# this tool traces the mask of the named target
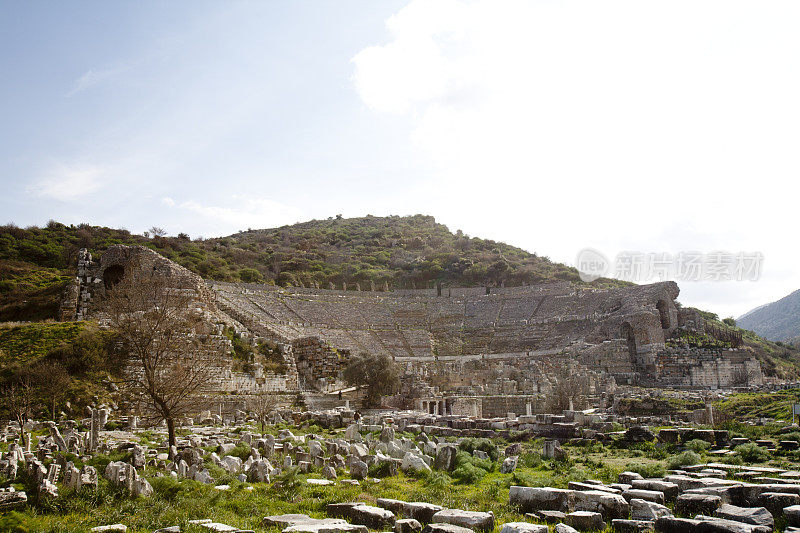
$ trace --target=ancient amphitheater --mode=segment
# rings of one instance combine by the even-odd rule
[[[214,392],[221,403],[232,402],[231,398],[259,392],[305,393],[306,398],[322,399],[345,388],[339,376],[351,353],[386,353],[403,366],[406,395],[412,395],[417,407],[440,413],[504,414],[534,409],[561,372],[581,373],[589,378],[593,392],[599,395],[620,383],[679,388],[714,388],[763,383],[760,365],[749,351],[734,346],[704,351],[666,342],[680,330],[704,331],[705,324],[697,312],[678,305],[679,286],[671,282],[598,291],[562,282],[520,287],[375,291],[329,290],[208,282],[146,248],[114,246],[96,262],[84,252],[79,259],[78,275],[62,306],[62,319],[83,319],[92,315],[92,301],[131,268],[160,268],[182,288],[191,287],[205,313],[208,334],[219,336],[220,350],[214,357],[219,370]],[[268,372],[256,365],[247,372],[234,370],[225,327],[254,342],[268,339],[278,344],[286,364],[284,373]]]

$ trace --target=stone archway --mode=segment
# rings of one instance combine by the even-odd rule
[[[659,313],[660,320],[662,329],[671,329],[672,325],[670,315],[670,307],[666,300],[659,300],[656,307]]]
[[[638,360],[637,355],[638,351],[637,346],[634,330],[630,322],[624,322],[621,326],[621,337],[627,341],[628,348],[631,359],[634,363]]]
[[[111,265],[105,269],[102,276],[104,285],[107,290],[111,289],[121,281],[125,273],[125,268],[121,265]]]

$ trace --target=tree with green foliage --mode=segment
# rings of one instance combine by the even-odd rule
[[[396,393],[400,383],[400,368],[391,357],[385,354],[376,354],[362,353],[352,357],[343,372],[343,378],[348,384],[364,389],[366,393],[365,398],[366,405],[370,407],[379,406],[382,396]]]
[[[256,269],[252,268],[244,268],[239,271],[239,276],[242,281],[246,283],[258,283],[262,281],[263,277],[260,272]]]

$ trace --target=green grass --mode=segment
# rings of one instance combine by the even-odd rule
[[[63,323],[37,323],[9,326],[0,326],[0,366],[16,363],[28,362],[42,357],[52,350],[74,341],[87,326],[87,322],[67,322]]]
[[[734,394],[715,404],[720,411],[727,413],[739,420],[765,417],[786,420],[791,420],[791,403],[800,403],[800,389],[790,389],[773,392],[741,393]]]

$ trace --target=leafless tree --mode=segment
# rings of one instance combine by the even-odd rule
[[[277,398],[274,394],[264,393],[251,398],[247,403],[247,409],[254,415],[261,430],[262,438],[266,433],[266,428],[269,422],[269,417],[277,405]]]
[[[127,368],[122,384],[132,397],[145,399],[140,406],[145,421],[155,423],[166,421],[170,445],[175,445],[175,420],[191,414],[198,409],[198,394],[203,392],[211,376],[206,347],[195,331],[201,319],[193,313],[192,295],[179,288],[156,269],[138,268],[130,268],[120,282],[107,292],[103,307],[110,317],[112,325],[124,346]]]
[[[556,413],[571,408],[578,409],[582,408],[586,404],[590,386],[588,376],[574,368],[563,367],[558,371],[550,376],[552,383],[552,388],[546,399],[546,407],[549,412]]]
[[[63,399],[67,393],[67,389],[70,383],[70,376],[63,366],[56,362],[44,361],[38,363],[31,367],[30,372],[34,388],[38,396],[39,404],[51,412],[53,421],[56,421],[56,410],[58,405]]]
[[[31,382],[31,376],[27,373],[23,373],[13,381],[5,386],[0,391],[2,406],[19,425],[23,447],[26,444],[24,427],[30,418],[34,407],[35,401],[34,389]]]
[[[162,237],[166,235],[168,233],[163,228],[156,226],[154,226],[150,228],[149,233],[154,237]]]

